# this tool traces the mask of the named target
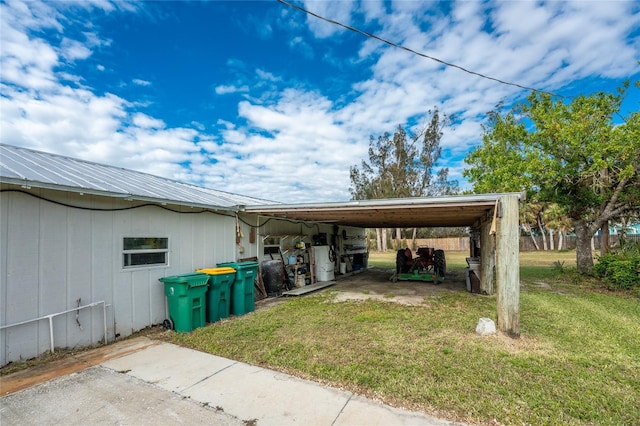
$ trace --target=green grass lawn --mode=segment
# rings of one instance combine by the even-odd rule
[[[426,298],[421,306],[407,306],[385,301],[333,302],[334,291],[327,291],[299,298],[286,299],[284,303],[240,317],[222,321],[186,334],[166,333],[170,341],[225,357],[282,371],[342,388],[398,406],[407,407],[450,419],[482,424],[634,425],[640,423],[640,300],[628,295],[606,292],[575,275],[575,252],[547,253],[521,253],[521,338],[514,339],[501,335],[481,337],[473,333],[479,317],[495,317],[496,296],[480,296],[461,291],[442,291]],[[393,269],[395,254],[371,254],[370,265]],[[447,253],[447,268],[463,270],[466,253]]]

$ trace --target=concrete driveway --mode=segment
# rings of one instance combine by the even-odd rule
[[[210,424],[229,426],[240,426],[246,424],[239,419],[144,381],[129,375],[120,373],[102,366],[95,366],[77,373],[72,373],[2,398],[0,412],[0,418],[3,425],[125,425]]]
[[[419,413],[394,408],[357,395],[285,374],[143,337],[138,337],[101,348],[64,360],[1,378],[0,420],[2,425],[51,424],[80,425],[95,424],[142,425],[197,424],[236,425],[308,425],[331,426],[360,425],[450,425],[456,424]]]

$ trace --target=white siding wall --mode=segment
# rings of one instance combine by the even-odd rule
[[[251,228],[257,226],[258,222],[256,215],[239,214],[239,225],[243,236],[240,240],[240,245],[236,247],[237,251],[237,259],[257,257],[258,242],[260,238],[258,229],[253,230],[255,239],[254,243],[251,243],[250,238],[251,232]]]
[[[83,304],[104,300],[112,306],[107,308],[107,334],[110,342],[117,336],[123,337],[150,325],[161,323],[166,317],[163,285],[158,281],[159,277],[191,272],[198,268],[215,266],[215,263],[236,260],[235,219],[210,213],[184,214],[170,212],[154,206],[115,212],[102,212],[68,208],[16,192],[0,193],[0,325],[6,325],[74,308],[79,298]],[[0,366],[12,361],[32,358],[50,349],[48,321],[39,322],[0,330]],[[80,310],[79,319],[82,329],[77,325],[75,313],[59,316],[54,321],[55,347],[77,347],[100,343],[104,338],[102,308]],[[122,237],[169,237],[169,266],[123,270],[122,265]],[[103,209],[130,207],[134,202],[103,197],[30,189],[28,192],[71,205]],[[248,243],[249,229],[245,228],[246,254],[256,251]],[[166,206],[176,210],[192,213],[195,209]]]

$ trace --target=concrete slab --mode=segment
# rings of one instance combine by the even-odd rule
[[[334,301],[339,302],[350,300],[365,300],[370,299],[412,306],[429,306],[429,299],[435,295],[443,293],[465,291],[465,280],[464,275],[455,271],[448,273],[444,282],[436,284],[431,282],[413,281],[399,281],[395,284],[389,280],[394,271],[374,267],[368,269],[357,275],[342,280],[338,280],[336,286],[331,289],[335,292]]]
[[[281,373],[241,363],[237,363],[187,390],[184,394],[194,400],[215,407],[223,407],[225,412],[234,416],[246,419],[255,419],[260,426],[279,425],[332,425],[353,394]]]
[[[282,292],[282,296],[298,296],[323,289],[336,284],[336,281],[329,281],[325,282],[317,282],[317,283],[298,288],[295,288],[291,290]]]
[[[260,426],[301,425],[336,426],[359,425],[427,425],[442,426],[455,424],[417,413],[398,409],[337,389],[282,373],[254,366],[167,343],[160,343],[147,349],[104,362],[102,366],[171,391],[204,406],[212,407],[231,416]]]
[[[422,426],[426,425],[433,426],[451,426],[457,424],[451,422],[430,417],[428,417],[423,414],[400,409],[381,404],[357,395],[354,395],[349,401],[340,414],[332,426],[344,426],[357,425],[378,426],[386,426],[390,425],[399,426]]]
[[[236,363],[235,361],[167,343],[161,343],[142,351],[136,352],[101,364],[105,367],[118,371],[159,386],[164,389],[180,393],[203,380]]]
[[[47,424],[83,425],[88,424],[133,424],[137,425],[192,424],[211,424],[227,426],[314,425],[323,426],[372,425],[459,425],[422,414],[393,408],[335,388],[274,371],[257,367],[167,343],[154,341],[145,338],[112,348],[113,354],[105,347],[76,361],[82,369],[70,374],[65,370],[63,377],[53,378],[52,373],[43,376],[45,381],[28,389],[0,398],[0,417],[2,425]],[[99,366],[88,367],[88,361],[103,360]]]
[[[113,343],[107,346],[100,347],[89,351],[83,352],[48,363],[44,363],[9,375],[0,377],[0,396],[10,394],[65,375],[75,373],[96,365],[102,362],[141,350],[159,343],[146,337],[138,337]]]
[[[3,426],[42,425],[64,425],[68,426],[101,425],[195,425],[246,426],[246,423],[225,413],[189,400],[179,395],[159,388],[136,378],[101,367],[92,367],[80,372],[67,375],[15,393],[0,399],[0,418]]]

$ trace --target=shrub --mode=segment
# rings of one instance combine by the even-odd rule
[[[612,290],[631,289],[635,287],[640,289],[640,243],[626,243],[614,249],[610,252],[600,257],[593,270],[595,275],[603,280],[607,287]]]

